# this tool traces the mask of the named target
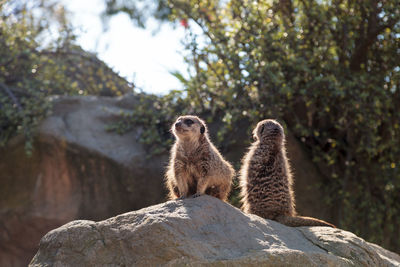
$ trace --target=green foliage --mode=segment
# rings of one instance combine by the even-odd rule
[[[26,135],[26,150],[30,154],[32,146],[33,130],[38,124],[50,111],[51,104],[47,96],[52,95],[105,95],[110,96],[119,95],[132,90],[132,86],[116,74],[102,62],[92,55],[83,51],[73,43],[75,38],[67,21],[65,11],[61,6],[48,1],[32,1],[28,4],[22,4],[17,1],[9,1],[5,4],[3,0],[0,5],[0,142],[0,146],[4,146],[10,138],[18,134]],[[51,27],[57,27],[58,35],[54,38],[48,35]]]
[[[400,247],[399,233],[400,211],[400,66],[400,19],[399,0],[380,1],[304,0],[256,1],[220,0],[168,0],[172,12],[170,18],[174,21],[189,21],[185,43],[187,50],[186,57],[191,75],[186,81],[178,72],[174,74],[185,86],[183,110],[203,114],[209,118],[221,118],[226,127],[220,127],[219,141],[224,140],[240,121],[246,120],[254,125],[257,121],[266,118],[276,118],[284,120],[288,127],[304,144],[324,177],[325,202],[336,211],[335,217],[337,225],[394,250]],[[173,107],[170,112],[184,113]]]
[[[166,0],[158,0],[154,1],[140,0],[139,1],[135,0],[128,1],[124,0],[105,0],[106,5],[106,9],[103,15],[103,18],[106,22],[108,17],[116,14],[121,13],[127,14],[134,23],[138,26],[144,28],[148,19],[152,17],[162,21],[166,21],[171,12],[171,10]]]

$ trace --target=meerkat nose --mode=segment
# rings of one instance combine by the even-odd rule
[[[177,122],[176,124],[175,122],[175,127],[179,127],[183,124],[181,122]]]

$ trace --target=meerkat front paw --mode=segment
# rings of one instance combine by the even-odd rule
[[[192,198],[196,198],[201,196],[202,195],[204,194],[198,193],[197,193],[193,195]]]

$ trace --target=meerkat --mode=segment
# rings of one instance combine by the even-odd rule
[[[225,160],[214,145],[211,142],[208,136],[208,131],[205,122],[196,116],[187,115],[179,117],[173,125],[171,129],[176,139],[171,151],[170,161],[165,176],[170,199],[184,198],[190,196],[196,197],[204,194],[208,194],[218,198],[225,202],[230,191],[232,180],[235,172],[230,163]]]
[[[294,194],[292,187],[293,179],[285,148],[285,137],[283,128],[276,120],[264,120],[259,122],[253,132],[253,135],[256,141],[251,145],[249,150],[243,159],[239,179],[241,192],[240,192],[243,212],[255,214],[261,217],[277,221],[285,225],[294,227],[301,226],[324,226],[335,227],[335,226],[322,220],[317,219],[310,217],[296,216]]]

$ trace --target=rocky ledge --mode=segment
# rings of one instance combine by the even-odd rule
[[[274,221],[263,219],[257,216],[244,214],[239,209],[210,196],[201,197],[168,202],[124,214],[99,222],[80,220],[71,222],[46,234],[41,240],[39,249],[29,266],[133,266],[186,265],[195,266],[199,265],[222,266],[390,266],[400,266],[400,256],[368,242],[347,231],[325,227],[287,227]]]

